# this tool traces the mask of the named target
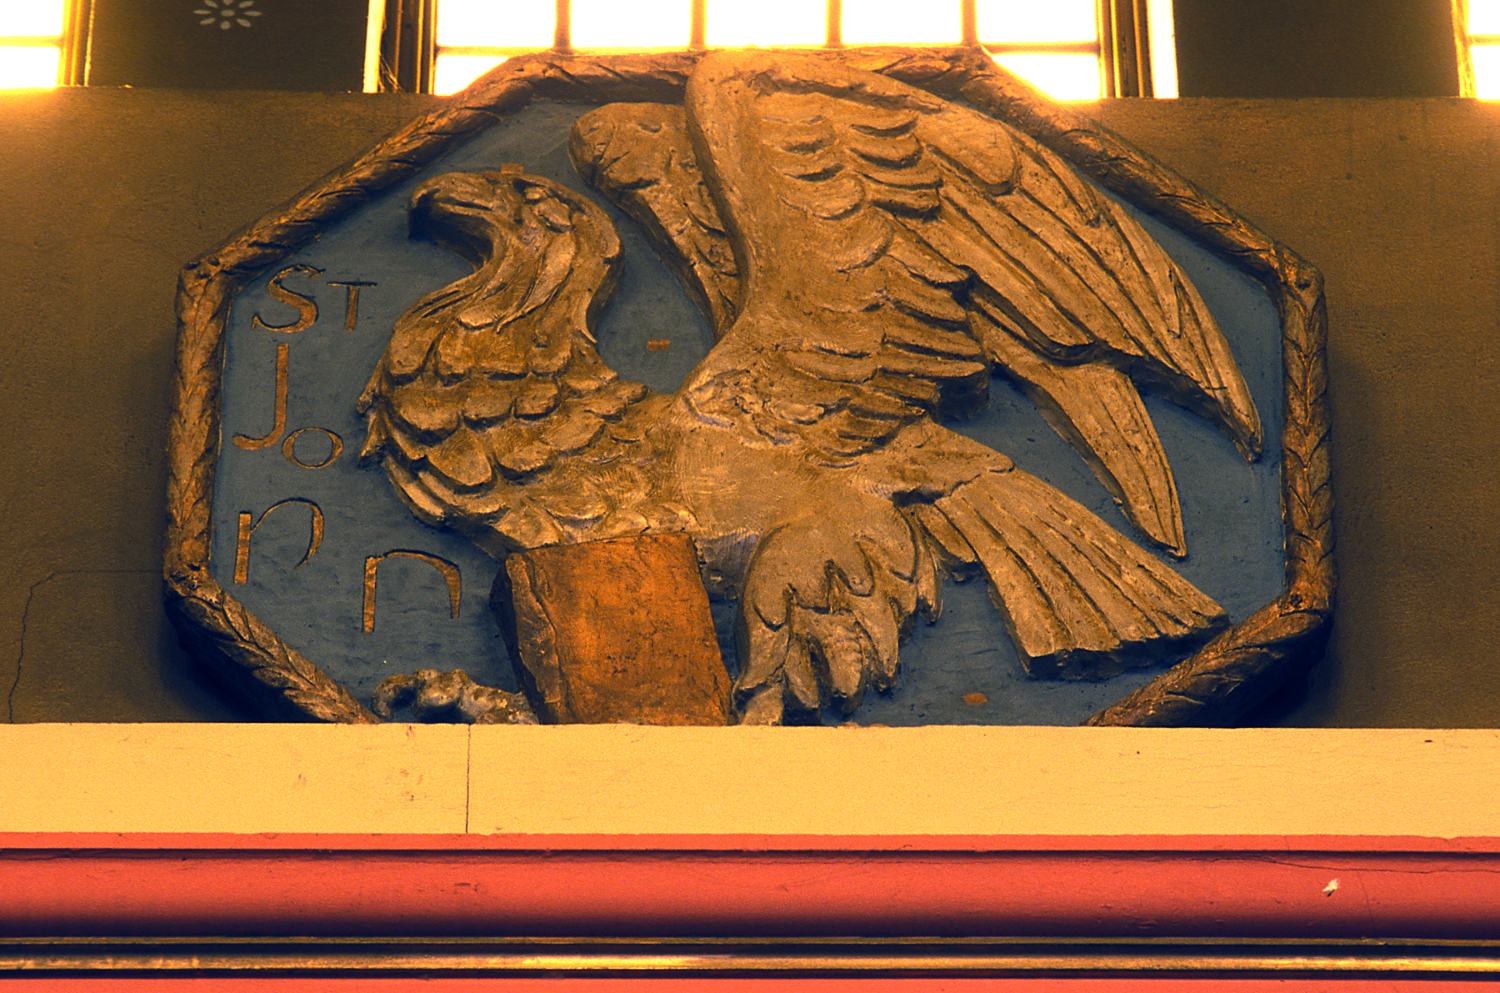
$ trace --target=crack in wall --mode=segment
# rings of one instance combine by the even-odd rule
[[[1407,864],[1391,866],[1382,866],[1365,861],[1358,864],[1358,871],[1364,873],[1393,873],[1418,875],[1464,873],[1492,874],[1500,871],[1495,865],[1480,865],[1464,868],[1454,868],[1447,860],[1470,857],[1476,861],[1492,859],[1494,853],[1489,851],[1408,851],[1394,849],[1379,854],[1390,860],[1409,860],[1424,859],[1429,861],[1446,860],[1441,864],[1428,869]],[[1289,868],[1340,872],[1345,859],[1369,859],[1371,852],[1351,849],[1347,851],[1330,851],[1319,856],[1327,861],[1309,861],[1247,854],[1239,858],[1217,858],[1204,861],[1254,861]]]
[[[54,571],[30,586],[23,609],[18,640],[18,651],[14,678],[7,695],[7,719],[9,723],[15,723],[15,697],[23,677],[28,622],[33,599],[38,588],[60,575]]]
[[[25,672],[25,661],[29,618],[36,592],[44,585],[62,576],[152,574],[155,570],[145,569],[78,569],[74,570],[54,570],[34,583],[29,587],[21,618],[15,676],[7,693],[7,722],[14,724],[16,697]]]

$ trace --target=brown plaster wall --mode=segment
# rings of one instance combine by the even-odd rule
[[[433,98],[98,89],[0,94],[0,261],[0,421],[6,436],[0,498],[0,721],[225,720],[245,717],[192,673],[160,608],[166,406],[174,345],[173,293],[179,266],[432,104]]]
[[[1308,696],[1276,719],[1315,726],[1500,726],[1500,668],[1493,661],[1500,634],[1500,525],[1495,494],[1500,491],[1500,175],[1492,165],[1500,133],[1500,105],[1469,100],[1184,100],[1151,104],[1117,101],[1101,107],[1101,119],[1215,194],[1318,265],[1327,277],[1337,555],[1341,581],[1334,634],[1327,659],[1313,672]]]
[[[0,721],[233,720],[247,716],[202,681],[178,650],[160,607],[164,427],[174,330],[172,299],[178,266],[436,101],[429,97],[96,90],[0,95],[0,267],[0,423],[6,439],[0,506]],[[1467,100],[1118,100],[1099,106],[1101,120],[1204,186],[1321,266],[1327,276],[1341,585],[1338,621],[1328,657],[1309,681],[1260,715],[1269,722],[1321,726],[1500,726],[1500,668],[1490,660],[1500,637],[1500,527],[1492,508],[1500,474],[1494,425],[1500,422],[1500,179],[1490,162],[1500,135],[1500,108]]]
[[[1180,94],[1189,97],[1437,97],[1458,95],[1458,64],[1453,22],[1453,0],[1174,0],[1174,19]]]
[[[369,0],[320,0],[302,3],[260,3],[237,9],[235,18],[200,4],[164,2],[160,0],[88,0],[89,20],[85,82],[91,86],[188,87],[219,89],[267,89],[324,92],[361,91]]]

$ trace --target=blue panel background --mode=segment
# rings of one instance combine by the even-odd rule
[[[515,164],[594,196],[575,174],[566,154],[568,129],[587,107],[539,103],[497,126],[365,207],[247,287],[233,303],[225,350],[223,437],[214,501],[213,575],[288,642],[366,701],[379,679],[418,668],[465,669],[481,682],[514,690],[516,683],[486,600],[497,565],[464,539],[418,522],[397,499],[381,470],[356,466],[365,431],[354,407],[398,317],[419,297],[468,273],[466,263],[431,244],[407,239],[405,207],[412,187],[434,174]],[[1278,496],[1281,417],[1280,329],[1275,308],[1256,282],[1166,226],[1143,216],[1142,221],[1193,279],[1232,344],[1263,418],[1268,450],[1256,464],[1246,465],[1228,441],[1197,417],[1153,396],[1146,400],[1177,474],[1190,554],[1177,570],[1223,606],[1236,623],[1275,597],[1282,587],[1283,539]],[[920,626],[902,650],[904,679],[890,696],[870,696],[855,717],[862,723],[1074,724],[1153,678],[1160,669],[1137,671],[1095,684],[1027,680],[982,582],[946,585],[945,617],[935,627]],[[630,221],[606,205],[621,232],[627,275],[599,328],[600,354],[625,377],[668,392],[707,354],[713,338],[705,320]],[[1086,467],[1018,392],[996,378],[988,411],[954,427],[992,446],[1086,505],[1130,537],[1134,533]],[[343,454],[327,469],[305,470],[284,459],[280,443],[255,452],[234,447],[232,435],[263,436],[271,427],[276,345],[291,344],[287,431],[323,427],[343,438]],[[362,632],[362,580],[365,557],[395,549],[418,550],[450,560],[460,567],[463,589],[459,618],[451,620],[445,583],[424,563],[397,558],[380,565],[375,631]],[[297,568],[309,539],[309,510],[298,503],[267,516],[252,539],[248,584],[233,584],[238,512],[260,513],[291,496],[314,501],[325,514],[325,540],[316,555]],[[313,265],[321,274],[288,276],[282,285],[316,300],[320,317],[309,329],[292,334],[252,326],[253,314],[272,326],[292,323],[297,312],[267,295],[269,278],[293,264]],[[375,282],[362,288],[355,331],[345,330],[345,289],[330,282]],[[328,455],[327,439],[310,431],[298,440],[298,457],[313,464]],[[646,350],[647,339],[671,340],[666,352]],[[989,703],[966,705],[961,697],[978,692]],[[715,607],[723,629],[733,607]]]

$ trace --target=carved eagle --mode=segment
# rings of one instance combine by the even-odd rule
[[[708,54],[690,77],[683,106],[608,104],[577,121],[569,150],[579,173],[643,227],[715,325],[718,343],[673,395],[620,380],[599,358],[592,329],[619,275],[620,245],[611,221],[589,198],[545,179],[512,173],[448,174],[426,182],[412,195],[411,229],[468,258],[474,274],[420,300],[400,321],[359,405],[369,421],[364,458],[381,461],[402,499],[426,522],[456,527],[494,555],[556,543],[679,530],[695,537],[711,592],[739,599],[737,701],[745,722],[811,721],[829,703],[851,713],[869,688],[889,689],[899,673],[898,646],[917,614],[935,622],[941,609],[941,575],[982,572],[1030,673],[1092,679],[1203,641],[1228,620],[1208,597],[1083,507],[997,452],[944,426],[984,406],[992,372],[1012,378],[1095,471],[1143,537],[1175,557],[1186,553],[1175,481],[1136,384],[1148,384],[1219,426],[1251,460],[1263,443],[1257,412],[1227,344],[1187,276],[1124,210],[1077,175],[1068,163],[1007,124],[896,81],[822,58],[752,51]]]

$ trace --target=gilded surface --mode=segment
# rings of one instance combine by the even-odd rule
[[[592,61],[556,55],[513,61],[443,111],[419,122],[184,274],[168,577],[174,603],[209,652],[322,719],[368,719],[366,712],[276,639],[234,621],[238,607],[203,572],[216,405],[212,360],[234,289],[367,197],[534,94],[563,99],[662,101],[605,107],[580,120],[571,150],[578,169],[648,232],[718,329],[720,344],[675,395],[619,381],[593,351],[590,328],[613,280],[615,232],[596,206],[546,180],[512,173],[448,175],[423,185],[413,202],[413,224],[474,263],[474,275],[421,301],[401,322],[363,400],[371,421],[367,446],[418,516],[457,527],[493,553],[600,537],[682,530],[696,538],[714,591],[739,598],[743,666],[736,695],[749,721],[807,719],[827,703],[851,712],[865,691],[896,679],[899,641],[915,616],[937,616],[940,571],[982,573],[1034,673],[1090,677],[1205,640],[1226,623],[1221,610],[1166,566],[1000,453],[947,431],[935,419],[982,405],[990,367],[1019,383],[1113,493],[1141,538],[1175,556],[1186,552],[1173,478],[1135,389],[1146,382],[1219,426],[1249,458],[1261,447],[1258,419],[1232,357],[1190,283],[1125,213],[1080,181],[1073,167],[1188,231],[1263,280],[1282,310],[1287,387],[1283,493],[1288,539],[1288,588],[1281,598],[1097,720],[1119,724],[1231,721],[1314,656],[1330,613],[1332,588],[1320,278],[1305,262],[1116,137],[1035,97],[973,51],[870,50],[826,58],[760,53],[685,54]],[[979,114],[934,95],[964,98]]]
[[[698,557],[689,536],[680,533],[597,541],[575,546],[553,546],[508,556],[496,581],[491,599],[529,698],[546,723],[629,723],[679,725],[725,725],[735,722],[729,680],[721,655],[706,593],[700,581]]]

